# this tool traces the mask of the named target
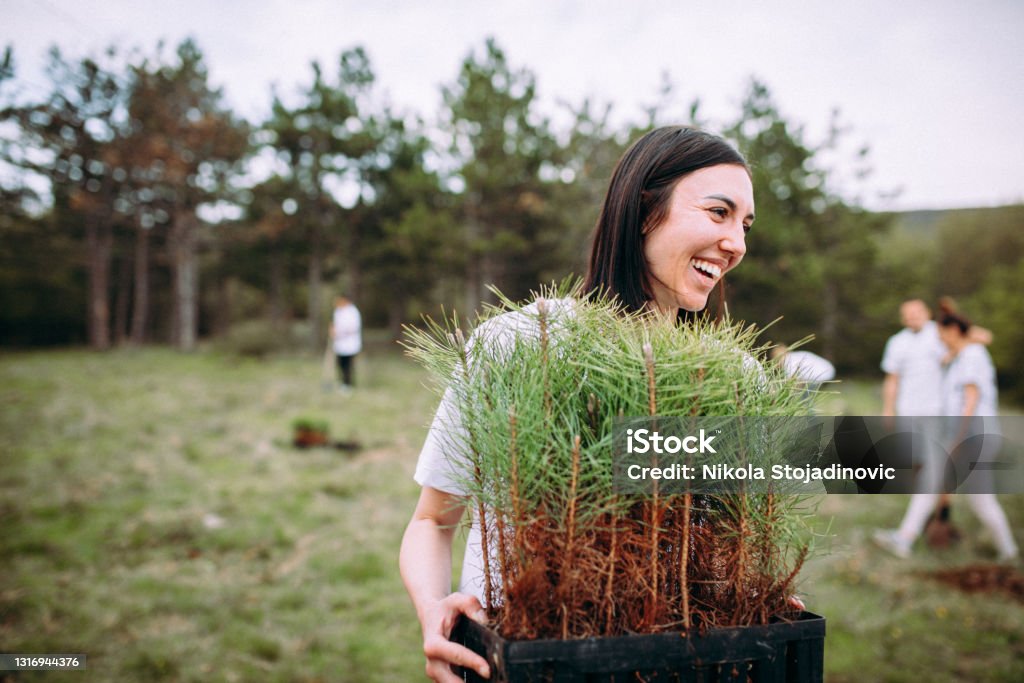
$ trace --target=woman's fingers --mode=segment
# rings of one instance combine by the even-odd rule
[[[806,606],[802,599],[795,595],[791,595],[787,600],[788,605],[793,608],[799,610],[804,611],[806,610]]]
[[[461,645],[452,642],[440,636],[431,636],[424,642],[424,652],[428,659],[428,673],[432,664],[438,665],[435,670],[450,672],[449,665],[454,665],[475,670],[482,677],[489,678],[490,672],[489,667],[485,659]]]
[[[443,600],[442,603],[455,609],[457,613],[451,615],[456,618],[460,612],[481,624],[486,624],[487,620],[486,615],[479,600],[474,596],[462,593],[452,593]],[[454,624],[454,618],[448,626],[449,630]]]

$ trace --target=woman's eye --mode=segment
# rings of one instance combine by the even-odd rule
[[[709,211],[718,217],[723,218],[727,217],[728,213],[728,209],[721,207],[714,207],[709,209]]]
[[[750,224],[743,224],[743,229],[745,234],[750,232],[751,228],[752,230],[752,225]]]

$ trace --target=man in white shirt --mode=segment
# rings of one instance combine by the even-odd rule
[[[883,385],[883,416],[941,416],[941,377],[942,361],[948,352],[939,337],[937,326],[931,318],[931,311],[923,301],[916,299],[904,302],[900,308],[901,321],[905,328],[889,339],[886,345],[880,368],[886,373]]]
[[[353,359],[362,349],[361,331],[361,316],[355,305],[345,295],[339,295],[336,299],[330,331],[339,374],[340,383],[339,392],[348,393],[353,386]]]
[[[891,337],[886,344],[881,363],[882,370],[886,373],[883,385],[883,415],[888,417],[903,416],[942,416],[941,394],[942,362],[947,352],[939,336],[936,323],[931,318],[931,311],[921,299],[904,301],[900,308],[900,316],[904,329]],[[877,530],[873,537],[878,545],[902,558],[909,557],[914,540],[919,536],[938,499],[937,488],[942,468],[934,449],[922,449],[927,456],[918,475],[923,479],[920,489],[927,492],[913,495],[907,511],[898,530]]]

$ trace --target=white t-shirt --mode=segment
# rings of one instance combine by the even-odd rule
[[[943,411],[946,416],[957,416],[963,414],[965,388],[973,384],[978,388],[979,398],[974,412],[975,416],[998,416],[998,395],[995,369],[990,356],[982,345],[974,343],[963,348],[950,363],[943,377],[942,387]]]
[[[908,416],[935,416],[943,414],[941,397],[942,377],[942,361],[947,352],[938,335],[938,327],[934,321],[928,321],[918,333],[906,328],[889,339],[884,350],[881,367],[885,373],[898,375],[899,383],[896,404],[896,414]]]
[[[344,306],[335,308],[333,315],[333,329],[334,333],[333,346],[335,354],[345,356],[355,355],[361,351],[361,317],[359,311],[353,304],[350,303]]]
[[[787,374],[806,382],[820,383],[832,380],[835,376],[835,368],[828,360],[808,351],[797,350],[786,353],[782,358],[783,366]]]
[[[466,495],[464,482],[471,469],[465,454],[465,430],[461,422],[459,410],[451,391],[447,389],[436,412],[417,463],[414,479],[421,486],[427,486],[458,496]],[[509,312],[485,321],[473,334],[470,344],[479,339],[493,354],[511,348],[516,338],[528,338],[540,336],[537,321],[538,308],[535,301],[521,311]],[[484,604],[484,577],[482,561],[483,554],[477,510],[472,509],[472,526],[468,534],[458,592],[476,596]],[[553,327],[557,329],[557,317],[571,312],[574,303],[572,299],[546,300]],[[497,560],[491,562],[493,580],[496,585],[500,580],[496,570]]]

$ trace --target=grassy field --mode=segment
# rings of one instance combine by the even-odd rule
[[[100,354],[78,351],[6,354],[0,362],[0,652],[81,652],[89,656],[86,672],[0,674],[0,681],[347,681],[364,683],[423,680],[418,627],[398,576],[396,557],[399,541],[418,491],[410,475],[436,399],[423,385],[426,375],[396,352],[379,346],[359,358],[358,391],[349,396],[322,391],[318,359],[294,357],[250,361],[213,353],[184,355],[162,349]],[[956,514],[970,541],[945,554],[921,550],[908,562],[889,557],[866,542],[871,528],[895,525],[907,503],[904,496],[830,496],[819,506],[820,552],[805,570],[801,591],[811,609],[828,617],[826,664],[828,681],[1024,681],[1024,605],[1005,594],[966,595],[922,575],[930,570],[984,560],[994,552],[969,513]],[[333,439],[360,441],[363,447],[356,455],[328,449],[300,451],[290,447],[290,422],[301,416],[328,420]],[[853,382],[825,403],[831,411],[874,412],[878,404],[877,385]],[[1024,496],[1002,498],[1012,523],[1024,530]]]

